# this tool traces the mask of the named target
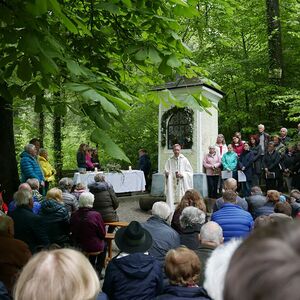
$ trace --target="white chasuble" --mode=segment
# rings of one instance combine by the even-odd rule
[[[166,178],[165,190],[166,198],[166,202],[170,207],[173,212],[174,210],[174,205],[180,202],[182,198],[186,191],[193,188],[193,170],[189,161],[184,155],[180,154],[177,158],[173,156],[168,159],[165,165],[165,171],[169,174]],[[184,177],[181,178],[176,178],[176,171]]]

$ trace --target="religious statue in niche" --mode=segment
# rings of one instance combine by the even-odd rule
[[[180,144],[183,149],[191,149],[193,144],[193,111],[189,108],[181,108],[174,107],[163,114],[162,119],[162,146],[165,146],[167,144],[168,149],[172,149],[173,144]]]

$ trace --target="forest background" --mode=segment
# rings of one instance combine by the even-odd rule
[[[157,165],[158,131],[158,99],[148,92],[151,87],[173,79],[176,74],[191,77],[198,76],[210,83],[216,82],[225,94],[219,105],[219,130],[229,141],[235,131],[241,131],[244,138],[257,131],[257,124],[264,123],[268,133],[278,133],[281,126],[288,127],[290,136],[295,133],[297,124],[300,120],[300,57],[300,2],[296,0],[214,0],[200,1],[190,0],[150,1],[144,0],[78,1],[36,0],[29,1],[0,1],[0,53],[0,130],[8,151],[1,150],[1,170],[7,169],[10,174],[2,177],[1,182],[13,178],[16,183],[16,161],[7,153],[15,152],[17,160],[25,144],[33,137],[40,138],[60,176],[63,170],[74,170],[76,166],[76,152],[80,143],[87,142],[94,148],[98,144],[100,161],[103,167],[112,162],[119,162],[122,168],[135,167],[138,159],[138,150],[143,147],[149,151],[154,171]],[[194,96],[184,103],[204,109],[210,105],[200,95]],[[169,92],[168,101],[182,106]],[[13,120],[13,128],[9,126]]]

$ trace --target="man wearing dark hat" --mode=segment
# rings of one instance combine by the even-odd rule
[[[115,237],[116,244],[120,250],[120,253],[111,260],[106,269],[103,286],[103,290],[108,296],[110,300],[118,299],[119,300],[148,300],[154,298],[162,292],[163,282],[162,270],[157,260],[148,254],[148,250],[152,244],[152,238],[150,233],[142,227],[140,223],[136,221],[132,221],[126,228],[122,228],[117,231]]]

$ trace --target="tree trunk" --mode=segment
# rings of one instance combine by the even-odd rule
[[[271,83],[282,85],[283,81],[283,60],[282,51],[281,32],[280,13],[279,4],[279,0],[266,0],[267,12],[267,19],[268,37],[269,65],[269,76]]]
[[[12,110],[13,99],[8,95],[6,96],[2,91],[7,89],[7,87],[2,85],[0,88],[1,89],[1,93],[4,97],[0,96],[0,135],[2,142],[0,149],[0,185],[1,183],[0,190],[4,190],[3,197],[6,202],[12,201],[13,194],[18,188],[19,183],[19,178],[16,157],[14,140],[13,121],[13,108]]]
[[[62,176],[63,163],[62,144],[62,131],[61,133],[62,127],[62,117],[60,116],[54,116],[53,123],[53,139],[54,143],[53,147],[54,151],[54,161],[56,172],[56,179],[60,179]]]
[[[39,138],[41,146],[42,147],[44,147],[44,135],[45,121],[45,117],[43,112],[39,113]]]

